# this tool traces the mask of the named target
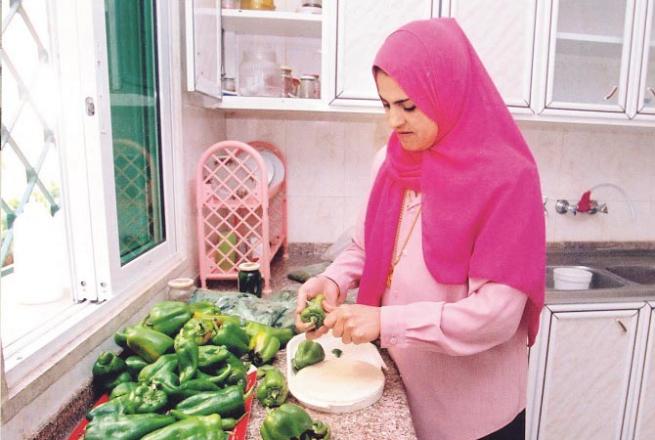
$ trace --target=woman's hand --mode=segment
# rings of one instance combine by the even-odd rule
[[[329,312],[324,321],[324,327],[328,328],[332,328],[332,334],[336,337],[341,337],[344,344],[352,343],[359,344],[373,341],[380,336],[380,308],[372,306],[355,304],[351,305],[343,305],[336,307],[327,304],[326,310]]]
[[[323,307],[326,311],[330,305],[334,308],[339,304],[339,288],[335,282],[328,278],[320,275],[309,279],[298,290],[295,325],[298,332],[306,332],[307,339],[314,339],[324,334],[329,330],[325,325],[317,329],[312,328],[312,324],[307,323],[300,321],[300,314],[307,304],[307,301],[322,293],[325,297],[323,303]]]

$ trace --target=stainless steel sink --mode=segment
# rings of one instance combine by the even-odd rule
[[[639,265],[619,265],[615,266],[605,267],[608,271],[630,281],[644,285],[655,285],[655,266]]]
[[[590,271],[593,275],[589,289],[584,290],[613,289],[624,287],[628,283],[622,280],[617,276],[605,270],[593,267],[585,266],[547,266],[546,275],[546,288],[549,290],[554,290],[553,269],[560,267],[564,267],[582,269]]]

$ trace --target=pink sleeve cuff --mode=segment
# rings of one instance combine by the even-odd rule
[[[319,276],[323,276],[330,279],[338,286],[339,292],[339,298],[341,303],[344,301],[347,295],[348,291],[354,283],[352,279],[348,273],[343,271],[341,268],[333,267],[336,265],[331,265],[326,268],[326,270]]]

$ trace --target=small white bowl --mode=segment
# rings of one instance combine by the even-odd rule
[[[555,268],[553,271],[554,286],[555,290],[585,290],[589,289],[593,277],[593,273],[584,269],[565,267],[567,268]]]

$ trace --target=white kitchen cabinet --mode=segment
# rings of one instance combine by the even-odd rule
[[[529,399],[528,438],[541,440],[590,439],[617,439],[626,438],[634,425],[634,409],[641,369],[639,362],[643,357],[643,343],[650,307],[642,303],[614,304],[552,305],[545,307],[542,317],[542,326],[538,343],[531,352]]]
[[[643,359],[644,364],[639,399],[636,416],[635,440],[646,440],[655,439],[655,303],[650,304],[650,317],[645,355]]]
[[[545,91],[545,109],[590,111],[602,113],[612,113],[617,117],[627,119],[627,105],[630,71],[629,72],[635,8],[635,0],[552,0],[548,14],[550,20]]]
[[[330,16],[331,27],[335,28],[336,32],[333,36],[333,44],[329,49],[336,61],[335,70],[335,85],[330,95],[335,99],[334,104],[375,106],[379,105],[379,99],[372,75],[371,67],[378,49],[389,34],[394,30],[410,21],[438,16],[438,1],[428,0],[406,0],[402,2],[391,0],[340,0],[333,2],[325,2],[324,8],[332,8]]]
[[[514,107],[530,107],[535,26],[537,10],[537,0],[520,1],[512,0],[500,0],[492,2],[484,0],[450,0],[444,7],[444,15],[454,17],[466,33],[507,105]]]
[[[198,92],[215,99],[221,99],[221,68],[222,64],[221,53],[222,40],[221,35],[221,0],[186,0],[185,5],[186,54],[187,90]]]
[[[643,35],[641,41],[634,39],[641,43],[641,57],[636,57],[636,61],[633,65],[638,77],[639,82],[636,113],[640,116],[649,116],[655,119],[655,0],[642,0],[641,7],[639,16],[643,17],[641,22],[642,26],[636,26],[637,31],[637,36]],[[639,48],[635,46],[635,53],[639,53]]]

